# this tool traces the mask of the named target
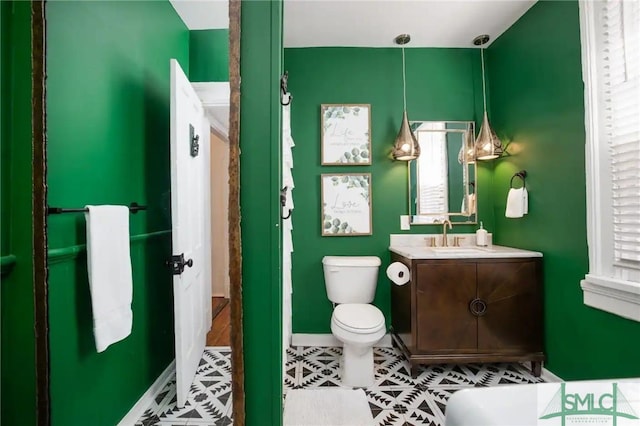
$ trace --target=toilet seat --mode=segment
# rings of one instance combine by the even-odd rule
[[[332,317],[335,324],[341,328],[347,331],[358,334],[365,334],[374,333],[384,327],[385,321],[384,316],[380,310],[373,305],[367,304],[340,304],[334,309]]]

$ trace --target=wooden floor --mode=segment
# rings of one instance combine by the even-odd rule
[[[212,308],[213,316],[212,327],[207,335],[206,346],[230,346],[230,307],[229,300],[215,296],[212,300]]]

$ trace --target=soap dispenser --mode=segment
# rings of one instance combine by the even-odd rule
[[[479,246],[487,246],[488,235],[487,231],[483,228],[483,224],[484,223],[480,222],[480,227],[476,232],[476,245]]]

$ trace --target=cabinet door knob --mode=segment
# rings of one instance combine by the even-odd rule
[[[481,316],[485,314],[486,312],[487,307],[486,303],[482,300],[478,298],[476,298],[471,301],[469,305],[469,309],[471,313],[475,316]]]

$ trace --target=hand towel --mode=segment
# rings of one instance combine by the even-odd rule
[[[509,191],[507,201],[505,216],[508,218],[519,218],[523,217],[524,211],[523,196],[523,192],[524,188],[511,188]]]
[[[523,214],[528,214],[528,192],[526,188],[523,188],[523,197],[522,195],[523,201]]]
[[[476,212],[476,195],[474,194],[469,194],[468,199],[468,214],[471,215],[475,214]]]
[[[87,231],[87,252],[88,272],[93,314],[94,334],[97,352],[102,352],[110,345],[123,339],[131,333],[132,325],[132,272],[130,255],[129,210],[126,206],[86,206],[89,212],[85,213]]]
[[[467,196],[463,196],[463,198],[460,211],[469,215],[469,216],[475,214],[475,194],[470,194]]]

